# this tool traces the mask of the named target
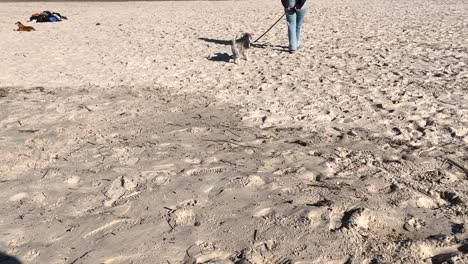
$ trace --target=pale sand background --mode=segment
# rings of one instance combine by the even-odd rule
[[[281,15],[280,1],[210,2],[54,3],[0,3],[0,250],[29,263],[231,263],[243,259],[245,263],[442,263],[449,260],[468,264],[467,221],[467,158],[468,5],[467,1],[406,1],[310,0],[304,31],[303,49],[291,56],[283,48],[287,43],[285,21],[271,31],[252,52],[252,60],[238,65],[226,62],[230,48],[226,43],[237,33],[248,31],[257,37]],[[53,24],[33,24],[37,32],[14,33],[14,23],[42,10],[58,11],[71,20]]]

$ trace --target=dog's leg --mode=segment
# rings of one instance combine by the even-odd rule
[[[235,42],[233,39],[232,48],[232,53],[233,53],[232,57],[234,61],[234,63],[238,64],[236,63],[238,63],[239,51],[236,49]]]
[[[242,54],[241,53],[238,49],[234,48],[233,51],[234,64],[235,62],[237,65]]]
[[[246,49],[242,50],[242,58],[246,60],[247,62],[249,59],[248,51],[249,50]]]

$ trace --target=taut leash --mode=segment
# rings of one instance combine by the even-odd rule
[[[282,14],[282,15],[270,28],[258,38],[252,43],[254,43],[261,39],[264,35],[266,35],[274,26],[280,22],[282,18],[287,14],[285,13]]]

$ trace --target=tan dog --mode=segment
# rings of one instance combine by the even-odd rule
[[[24,31],[28,32],[31,31],[35,31],[35,29],[34,28],[30,26],[26,26],[22,24],[22,23],[18,21],[19,22],[14,23],[18,26],[18,29],[15,31]]]
[[[248,33],[245,33],[241,38],[237,39],[237,34],[232,41],[232,48],[234,63],[236,63],[237,64],[241,56],[243,57],[247,60],[249,60],[248,51],[251,45],[252,37],[252,35]]]

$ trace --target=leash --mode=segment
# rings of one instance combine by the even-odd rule
[[[276,26],[286,14],[287,13],[283,13],[282,15],[270,28],[258,38],[252,43],[256,43],[259,40],[265,35],[275,26]]]

